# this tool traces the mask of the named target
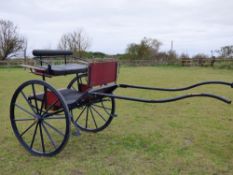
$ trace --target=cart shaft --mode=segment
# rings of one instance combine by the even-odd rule
[[[148,103],[163,103],[176,101],[188,98],[195,97],[208,97],[216,99],[228,104],[231,104],[231,100],[227,99],[224,97],[212,94],[205,93],[195,94],[189,94],[175,97],[171,98],[167,98],[155,100],[151,99],[145,99],[132,97],[124,96],[115,95],[107,93],[95,92],[91,92],[90,94],[98,96],[110,97],[113,98],[126,100],[133,101]]]
[[[167,88],[151,87],[144,86],[132,85],[124,84],[120,84],[117,86],[124,88],[130,88],[141,89],[150,90],[167,91],[182,91],[191,89],[197,87],[204,85],[208,85],[213,84],[223,85],[230,86],[232,89],[233,87],[233,83],[226,82],[222,81],[204,81],[206,82],[202,82],[194,84],[190,86],[179,88]]]

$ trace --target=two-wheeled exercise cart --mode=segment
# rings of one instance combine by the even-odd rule
[[[118,64],[116,60],[110,59],[89,62],[82,60],[77,64],[67,64],[68,57],[72,56],[72,52],[59,50],[34,50],[33,54],[40,64],[39,66],[23,65],[27,68],[30,69],[31,73],[42,76],[43,80],[37,80],[35,79],[24,82],[15,91],[10,104],[10,117],[11,123],[14,133],[21,144],[28,151],[34,155],[47,156],[53,156],[59,153],[65,147],[70,135],[70,127],[72,122],[78,135],[80,130],[88,132],[99,132],[107,127],[115,116],[115,99],[120,99],[148,103],[162,103],[171,102],[192,97],[209,97],[230,104],[231,101],[223,97],[217,95],[206,93],[194,94],[190,94],[179,96],[173,98],[159,99],[143,99],[139,98],[115,95],[112,93],[118,88],[130,88],[160,91],[182,91],[209,84],[218,84],[233,87],[232,83],[220,81],[211,81],[203,82],[182,88],[164,88],[150,87],[122,84],[116,84],[118,69]],[[45,81],[46,77],[64,76],[72,74],[76,75],[64,89],[56,89]],[[50,64],[44,59],[49,57],[55,57],[64,58],[64,64],[57,65],[55,64]]]

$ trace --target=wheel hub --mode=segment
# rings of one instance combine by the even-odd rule
[[[38,114],[36,114],[36,119],[38,120],[42,120],[42,116]]]

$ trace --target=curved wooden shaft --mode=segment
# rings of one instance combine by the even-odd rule
[[[204,81],[206,82],[202,82],[194,84],[190,86],[179,88],[167,88],[151,87],[139,86],[135,85],[121,84],[118,85],[118,87],[127,88],[144,89],[149,90],[168,91],[182,91],[187,90],[200,86],[205,85],[216,84],[230,86],[232,89],[233,87],[233,83],[226,82],[222,81]]]
[[[95,92],[90,93],[90,94],[98,96],[102,96],[109,97],[113,98],[126,100],[133,101],[148,103],[163,103],[176,101],[188,98],[195,97],[208,97],[216,99],[222,101],[222,102],[230,104],[231,102],[231,100],[227,99],[224,97],[212,94],[205,93],[197,94],[189,94],[175,97],[171,98],[167,98],[155,100],[151,99],[144,99],[132,97],[122,96],[105,93],[97,92]]]

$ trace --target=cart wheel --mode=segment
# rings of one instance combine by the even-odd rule
[[[115,110],[115,100],[111,98],[107,97],[91,102],[90,103],[78,108],[76,108],[72,110],[72,114],[74,118],[73,121],[81,130],[89,132],[98,132],[106,128],[111,122],[114,116]]]
[[[89,132],[98,132],[106,128],[111,122],[115,114],[115,101],[113,98],[105,97],[97,100],[93,100],[87,104],[86,104],[81,107],[76,108],[72,110],[72,116],[73,116],[72,120],[81,130]],[[67,87],[67,88],[71,88],[79,91],[78,86],[81,84],[86,84],[87,76],[84,74],[77,77],[76,77],[72,80],[71,81]]]
[[[69,138],[70,128],[70,116],[68,108],[61,94],[49,84],[43,81],[39,80],[30,80],[20,85],[15,92],[12,98],[10,106],[10,117],[11,123],[14,133],[19,141],[25,148],[28,151],[34,155],[45,156],[53,156],[59,153],[63,149]]]

